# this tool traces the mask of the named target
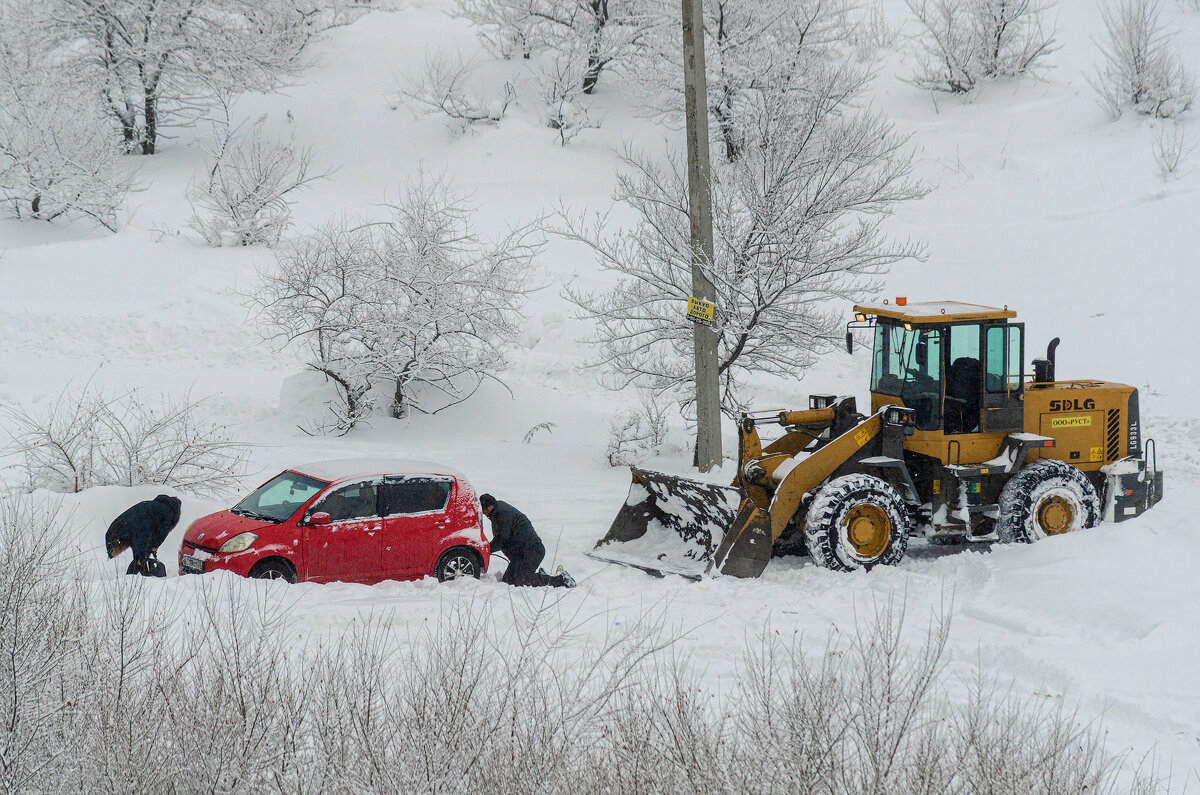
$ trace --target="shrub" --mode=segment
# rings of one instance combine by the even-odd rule
[[[155,406],[144,401],[136,390],[113,398],[92,387],[90,382],[81,389],[66,388],[37,412],[10,405],[0,410],[9,423],[9,451],[22,454],[30,487],[74,493],[93,486],[160,484],[199,494],[217,493],[237,484],[244,469],[246,447],[231,440],[222,426],[199,419],[200,400],[165,397]]]

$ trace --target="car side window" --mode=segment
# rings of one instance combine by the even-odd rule
[[[324,511],[330,515],[332,522],[346,521],[378,517],[377,482],[365,482],[344,486],[330,493],[314,506],[312,512]]]
[[[385,480],[382,489],[382,512],[384,516],[405,515],[418,514],[443,511],[447,505],[451,488],[451,481],[447,479],[418,477],[399,480]]]

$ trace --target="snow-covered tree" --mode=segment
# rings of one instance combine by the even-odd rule
[[[914,84],[929,90],[966,94],[976,89],[981,81],[1024,74],[1040,67],[1044,57],[1056,49],[1054,28],[1046,22],[1047,6],[1038,0],[906,0],[910,9],[924,28],[917,70],[911,79]]]
[[[765,89],[777,91],[788,86],[800,91],[805,83],[796,77],[814,63],[839,57],[838,46],[845,37],[848,6],[827,0],[710,0],[704,4],[707,89],[708,104],[713,135],[719,137],[725,159],[736,160],[743,146],[742,115],[755,106],[754,94]],[[653,23],[638,49],[638,67],[634,70],[652,115],[664,115],[681,120],[684,103],[681,55],[680,11],[678,0],[654,0],[646,6]]]
[[[112,127],[92,95],[67,68],[51,60],[28,40],[9,36],[7,31],[0,35],[0,203],[16,217],[51,221],[61,217],[83,216],[112,231],[118,225],[118,213],[130,187],[129,169],[121,165]]]
[[[1091,81],[1100,97],[1101,105],[1116,119],[1128,108],[1140,113],[1161,118],[1172,118],[1186,111],[1194,101],[1196,90],[1195,77],[1184,61],[1180,51],[1173,41],[1174,35],[1160,19],[1160,8],[1157,0],[1115,0],[1101,7],[1108,39],[1100,45],[1104,61]]]
[[[542,117],[546,125],[558,133],[560,144],[564,146],[585,129],[599,127],[599,122],[591,117],[590,109],[584,101],[581,74],[584,64],[582,60],[569,54],[563,55],[556,54],[549,59],[549,64],[539,69],[537,75],[537,92],[542,104]]]
[[[127,151],[154,154],[161,127],[196,115],[216,94],[271,88],[296,65],[300,53],[315,34],[348,18],[346,6],[341,0],[42,0],[28,4],[28,13],[36,17],[53,45],[70,55],[103,97],[108,110],[118,121]]]
[[[540,248],[531,225],[520,228],[495,241],[484,240],[472,229],[469,207],[443,180],[422,178],[389,208],[391,217],[375,223],[340,221],[301,239],[277,257],[277,268],[265,274],[253,300],[261,309],[269,338],[303,346],[310,367],[330,377],[338,386],[348,410],[334,427],[343,433],[369,412],[371,387],[388,383],[392,391],[394,417],[411,410],[434,410],[467,399],[485,379],[494,378],[504,365],[504,350],[520,332],[531,261]]]
[[[398,99],[417,113],[441,113],[461,129],[477,124],[493,124],[501,120],[516,97],[515,87],[510,83],[504,84],[502,96],[491,98],[475,95],[471,84],[480,64],[464,59],[459,53],[435,52],[427,55],[422,69],[401,79],[398,88]]]
[[[510,58],[517,54],[528,59],[532,54],[548,50],[564,55],[575,54],[582,60],[581,87],[584,93],[591,94],[604,70],[627,59],[653,27],[655,17],[647,12],[646,4],[630,0],[458,0],[457,12],[475,24],[484,43],[500,56]]]
[[[212,246],[233,245],[276,244],[291,220],[291,194],[326,174],[312,174],[312,151],[291,141],[273,140],[263,134],[261,119],[246,133],[238,134],[227,126],[218,125],[217,145],[210,154],[212,161],[206,173],[189,184],[188,193],[194,212],[190,224]]]
[[[735,414],[742,406],[740,387],[746,375],[757,371],[797,378],[842,330],[835,299],[858,299],[892,263],[920,253],[920,246],[888,240],[880,226],[898,202],[922,196],[922,188],[912,180],[905,140],[879,114],[851,109],[850,104],[868,77],[837,64],[826,64],[806,72],[803,91],[788,83],[754,92],[741,156],[733,163],[714,166],[712,173],[715,259],[707,271],[716,288],[716,330],[719,336],[718,364],[724,411]],[[615,199],[636,211],[637,224],[614,232],[606,217],[564,217],[559,233],[592,247],[602,268],[620,275],[614,288],[595,292],[568,287],[567,296],[595,326],[591,364],[608,370],[607,384],[617,389],[633,384],[674,395],[687,410],[693,401],[692,329],[684,318],[686,299],[691,294],[689,217],[684,163],[677,156],[664,165],[627,152],[628,172],[621,176]]]

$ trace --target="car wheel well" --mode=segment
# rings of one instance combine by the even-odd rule
[[[298,582],[298,574],[295,566],[288,558],[280,556],[270,556],[257,561],[251,568],[248,575],[251,578],[276,579],[284,579],[291,583]],[[276,576],[271,576],[271,572],[277,572]]]

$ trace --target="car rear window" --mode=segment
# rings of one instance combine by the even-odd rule
[[[382,511],[385,516],[413,514],[443,511],[447,505],[451,488],[451,481],[443,478],[410,477],[399,480],[384,480],[381,491],[381,501]]]

